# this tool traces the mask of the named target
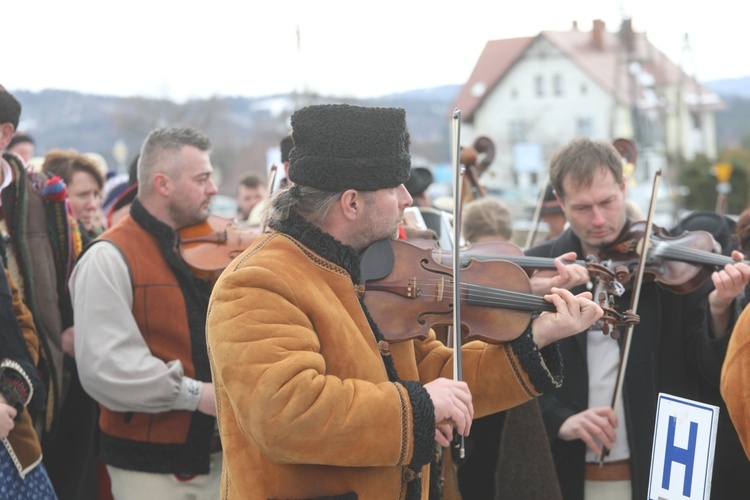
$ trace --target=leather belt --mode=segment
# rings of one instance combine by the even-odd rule
[[[604,462],[602,466],[597,463],[586,463],[585,468],[585,479],[593,481],[614,481],[627,480],[631,479],[630,459],[608,462]]]

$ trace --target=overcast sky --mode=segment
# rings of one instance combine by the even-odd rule
[[[750,76],[750,60],[746,16],[740,14],[742,2],[735,0],[688,2],[672,0],[517,0],[465,0],[449,2],[418,0],[341,1],[311,0],[210,0],[203,2],[163,0],[133,0],[115,3],[107,0],[9,0],[0,6],[1,23],[0,82],[11,90],[65,89],[106,95],[163,97],[178,100],[216,96],[257,96],[308,90],[327,95],[373,97],[400,91],[465,83],[488,40],[535,35],[544,30],[568,30],[576,19],[581,30],[590,30],[593,18],[603,19],[611,32],[619,28],[623,14],[632,18],[634,29],[647,35],[655,45],[701,81]],[[683,50],[684,34],[689,33],[690,50]]]

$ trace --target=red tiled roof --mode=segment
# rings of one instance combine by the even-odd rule
[[[530,44],[534,37],[517,38],[488,41],[468,81],[461,89],[451,109],[459,108],[465,121],[471,121],[473,113],[477,107],[498,83],[518,58]],[[478,89],[484,87],[484,92],[473,92],[474,89]]]

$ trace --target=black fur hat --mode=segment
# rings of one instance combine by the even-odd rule
[[[292,133],[294,145],[289,156],[290,161],[289,178],[293,183],[337,193],[349,189],[369,191],[395,187],[405,182],[410,174],[409,136],[406,129],[405,110],[401,108],[362,107],[343,104],[309,106],[296,111],[291,117]]]

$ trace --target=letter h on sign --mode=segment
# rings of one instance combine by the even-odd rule
[[[675,461],[686,466],[683,484],[683,495],[689,497],[691,492],[691,488],[695,459],[698,428],[698,422],[690,422],[689,440],[687,449],[679,447],[675,445],[675,432],[677,421],[676,416],[670,416],[668,430],[663,473],[662,480],[662,488],[668,489],[670,484],[672,465]]]

